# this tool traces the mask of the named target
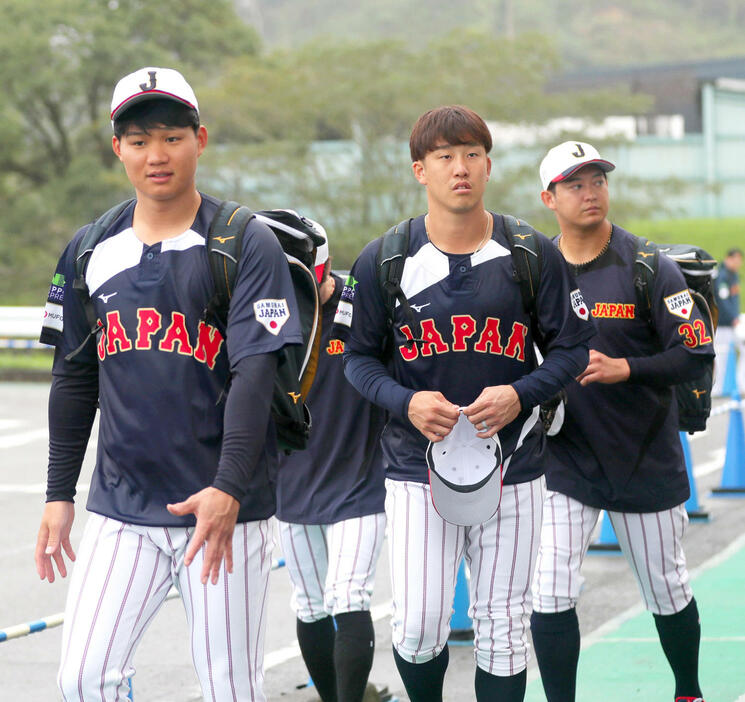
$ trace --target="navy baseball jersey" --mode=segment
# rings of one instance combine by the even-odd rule
[[[395,308],[392,354],[386,365],[392,377],[406,389],[439,391],[452,403],[463,407],[473,402],[485,387],[508,384],[529,384],[528,376],[537,366],[530,323],[513,271],[513,264],[502,216],[493,213],[494,230],[487,244],[473,254],[448,254],[435,247],[428,239],[422,215],[412,221],[408,254],[400,284],[421,327],[422,344],[407,345],[405,341],[414,335],[400,305]],[[344,291],[336,318],[338,327],[346,326],[345,339],[350,351],[379,358],[388,332],[387,315],[380,289],[376,261],[379,240],[367,245],[354,265]],[[591,323],[574,311],[571,302],[576,287],[566,265],[546,236],[537,236],[543,259],[541,285],[536,298],[539,324],[549,351],[555,347],[572,348],[586,343],[594,331]],[[517,418],[499,432],[505,464],[504,484],[530,481],[543,473],[544,436],[534,407],[523,407]],[[429,481],[425,456],[428,441],[405,417],[391,416],[382,437],[387,476],[395,480]]]
[[[277,516],[281,521],[305,524],[329,524],[352,518],[383,512],[385,496],[383,465],[380,438],[385,422],[385,410],[364,399],[345,379],[342,358],[344,342],[335,337],[333,324],[334,316],[343,286],[342,278],[335,276],[335,292],[324,305],[320,354],[315,379],[306,401],[312,416],[311,436],[307,449],[281,457],[277,483]]]
[[[739,285],[739,275],[737,271],[731,271],[721,262],[717,268],[717,274],[714,285],[719,313],[719,326],[733,326],[740,313],[740,298],[739,293],[732,294],[732,289]]]
[[[567,388],[568,398],[564,423],[560,432],[549,440],[550,451],[555,458],[546,474],[548,488],[570,496],[589,506],[624,512],[644,512],[661,511],[684,502],[690,493],[678,430],[677,406],[672,387],[637,383],[632,381],[610,384],[592,383],[584,387],[575,382]],[[680,344],[693,354],[713,354],[712,341],[689,293],[682,274],[674,262],[660,254],[651,306],[652,326],[640,316],[634,284],[637,238],[614,224],[608,250],[596,260],[575,268],[576,277],[589,312],[596,322],[598,331],[590,346],[610,357],[627,358],[650,356]]]
[[[183,526],[195,523],[194,516],[178,517],[167,512],[165,504],[177,502],[210,485],[215,477],[221,450],[224,403],[217,402],[228,380],[230,367],[247,356],[276,351],[286,344],[301,342],[295,297],[284,255],[275,236],[266,226],[253,219],[248,227],[226,329],[213,319],[203,320],[203,311],[214,290],[206,252],[206,234],[219,202],[205,194],[192,227],[181,235],[148,246],[139,240],[132,229],[133,203],[104,234],[91,256],[85,277],[96,312],[104,327],[96,342],[91,338],[74,362],[99,364],[100,425],[97,458],[87,505],[88,510],[126,522],[152,526]],[[74,259],[83,228],[66,248],[58,264],[48,299],[41,341],[58,347],[58,358],[76,349],[90,332],[82,303],[72,286],[75,275]],[[275,509],[274,488],[277,460],[273,422],[269,422],[265,447],[252,474],[253,480],[240,507],[239,522],[270,517]]]

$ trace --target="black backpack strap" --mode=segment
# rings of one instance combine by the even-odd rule
[[[638,241],[634,265],[634,286],[636,291],[639,316],[651,325],[652,321],[651,311],[652,307],[652,295],[656,276],[659,264],[659,250],[653,243],[643,237],[637,237]]]
[[[531,333],[540,349],[543,344],[543,336],[539,327],[537,315],[536,300],[540,284],[542,267],[542,255],[536,231],[532,226],[510,215],[504,214],[503,218],[514,267],[513,274],[519,286],[524,308],[531,321]]]
[[[122,213],[134,200],[129,199],[115,205],[97,219],[88,227],[78,244],[75,262],[75,277],[73,281],[73,288],[80,297],[85,311],[86,317],[90,331],[78,348],[66,356],[65,360],[69,361],[77,355],[84,348],[90,337],[96,335],[101,327],[98,322],[85,278],[86,273],[91,254],[103,235],[118,218]]]
[[[398,301],[409,324],[413,338],[406,341],[407,345],[411,346],[415,343],[423,343],[419,327],[411,307],[400,285],[402,278],[405,261],[409,248],[411,218],[401,222],[390,229],[382,236],[377,256],[377,263],[380,289],[386,306],[389,330],[389,338],[392,333],[395,305]]]
[[[214,216],[209,229],[206,242],[208,259],[215,287],[215,291],[203,314],[204,320],[211,314],[227,324],[227,313],[234,288],[242,249],[244,233],[249,222],[255,215],[250,209],[233,201],[222,201]]]

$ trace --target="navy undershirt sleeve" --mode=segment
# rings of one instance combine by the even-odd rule
[[[690,353],[684,346],[678,345],[652,356],[638,357],[630,357],[626,359],[630,369],[630,376],[628,382],[659,386],[666,386],[673,385],[700,377],[704,372],[710,357],[699,354]]]
[[[378,358],[358,353],[350,349],[347,344],[343,358],[345,375],[347,379],[364,398],[377,405],[382,407],[398,417],[408,419],[408,408],[410,400],[415,391],[399,384],[390,374],[386,367]]]
[[[587,366],[589,359],[588,341],[569,348],[557,347],[550,350],[542,364],[529,374],[512,383],[513,387],[517,393],[523,410],[531,408],[550,398],[576,378]]]
[[[74,501],[76,486],[95,416],[98,398],[98,365],[64,361],[63,352],[56,349],[53,376],[48,405],[49,449],[46,501]]]
[[[251,482],[250,477],[265,444],[277,364],[276,352],[243,357],[234,367],[230,390],[227,396],[224,418],[224,428],[221,455],[217,473],[212,486],[229,494],[239,501],[243,499]]]

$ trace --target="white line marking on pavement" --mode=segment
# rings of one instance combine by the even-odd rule
[[[602,624],[587,635],[582,637],[581,651],[600,642],[606,635],[615,630],[628,620],[644,612],[645,609],[641,603],[624,611]],[[692,579],[723,562],[745,545],[745,535],[744,533],[721,551],[694,569],[688,572]],[[528,683],[540,677],[537,666],[528,671]]]
[[[24,445],[36,441],[48,439],[48,429],[44,428],[11,435],[10,436],[0,437],[0,448],[12,448]]]
[[[710,452],[712,459],[698,465],[694,465],[693,472],[695,477],[700,477],[721,469],[723,466],[725,458],[725,448],[720,448]]]
[[[606,637],[603,643],[648,643],[659,644],[659,637]],[[706,637],[702,636],[700,640],[703,642],[713,643],[720,642],[730,642],[741,643],[745,642],[745,636]]]
[[[0,494],[46,494],[46,483],[38,483],[36,484],[0,484]],[[77,493],[89,491],[90,484],[84,483],[76,486]]]
[[[19,420],[15,419],[0,419],[0,431],[5,431],[11,429],[15,429],[23,423]]]
[[[280,665],[292,659],[301,655],[297,640],[293,640],[290,645],[265,654],[264,661],[264,668],[267,669]],[[372,607],[370,611],[373,622],[390,615],[392,610],[392,601],[388,601]]]

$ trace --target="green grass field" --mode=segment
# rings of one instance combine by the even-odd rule
[[[745,248],[745,218],[732,218],[722,219],[709,218],[705,219],[665,220],[650,220],[626,223],[622,226],[637,235],[644,236],[655,242],[664,243],[679,243],[696,245],[704,249],[719,261],[723,258],[727,250],[733,247]]]

